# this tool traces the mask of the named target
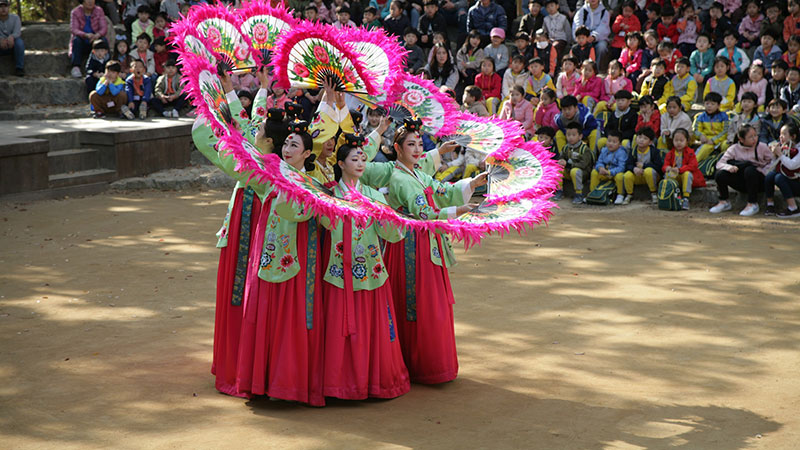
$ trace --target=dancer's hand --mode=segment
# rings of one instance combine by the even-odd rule
[[[388,129],[391,122],[390,118],[386,116],[382,117],[381,118],[379,124],[376,130],[381,137]]]
[[[256,71],[256,76],[258,79],[260,84],[260,88],[269,90],[271,80],[268,72],[269,70],[267,66],[263,66]]]
[[[488,172],[483,172],[471,180],[470,185],[470,186],[473,190],[479,187],[486,185],[488,181]]]
[[[438,150],[440,155],[443,155],[452,152],[456,149],[457,149],[459,145],[454,141],[448,141],[441,145]]]
[[[234,87],[229,73],[225,70],[220,70],[218,73],[223,89],[225,93],[232,92],[234,91]]]
[[[460,216],[478,207],[480,205],[477,203],[469,203],[458,207],[456,211],[456,216]]]

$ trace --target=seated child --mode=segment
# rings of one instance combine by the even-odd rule
[[[666,103],[667,93],[666,88],[667,84],[670,80],[666,74],[666,63],[660,58],[655,58],[651,64],[651,74],[644,81],[640,93],[641,96],[650,96],[659,107]]]
[[[384,125],[385,129],[381,136],[381,143],[377,154],[373,161],[379,162],[396,161],[396,154],[393,145],[393,141],[395,130],[394,124],[388,126]],[[381,131],[381,122],[389,120],[386,116],[384,111],[378,108],[372,108],[367,110],[366,115],[366,120],[362,127],[363,136],[367,136],[375,130]]]
[[[625,197],[621,204],[629,204],[633,197],[635,185],[639,185],[646,184],[651,194],[651,202],[655,204],[658,199],[656,193],[661,170],[663,163],[660,151],[658,151],[652,143],[656,136],[650,128],[644,128],[637,133],[636,146],[629,151],[624,176]]]
[[[248,120],[252,115],[252,108],[254,97],[250,91],[244,89],[236,91],[236,94],[239,99],[242,106],[242,110],[238,113],[241,115],[246,115],[246,117],[243,116],[242,119]]]
[[[555,91],[549,88],[545,88],[541,94],[541,100],[534,113],[534,128],[538,135],[538,129],[544,127],[556,129],[555,116],[560,113]],[[555,130],[553,133],[555,137]]]
[[[641,30],[641,24],[638,17],[634,13],[637,5],[631,1],[627,1],[622,5],[621,14],[617,15],[610,27],[613,37],[610,47],[610,55],[611,59],[615,60],[619,58],[623,49],[627,46],[626,39],[628,33]]]
[[[695,48],[698,35],[702,28],[702,24],[692,4],[690,3],[684,3],[682,17],[677,22],[677,30],[679,34],[678,40],[675,42],[682,55],[688,57]]]
[[[164,63],[168,60],[169,54],[167,51],[166,39],[162,36],[158,37],[154,40],[154,46],[155,52],[153,56],[155,68],[155,74],[160,75],[164,73]]]
[[[266,106],[265,106],[268,110],[274,108],[285,109],[285,104],[291,101],[287,93],[283,88],[278,86],[277,83],[273,83],[272,90],[272,94],[268,96]]]
[[[177,69],[176,62],[171,59],[164,62],[164,74],[158,77],[156,82],[154,95],[150,102],[151,107],[158,113],[166,117],[178,118],[180,109],[184,106],[186,100],[182,92],[181,76],[177,74]],[[171,112],[166,109],[171,107]]]
[[[736,46],[738,39],[735,30],[729,30],[724,33],[724,47],[717,52],[717,57],[726,57],[730,63],[728,74],[737,86],[744,82],[742,75],[749,65],[750,61],[745,51]]]
[[[485,168],[485,163],[481,154],[469,149],[463,147],[459,150],[453,152],[456,157],[451,161],[441,166],[435,176],[436,179],[443,182],[454,182],[461,179],[470,178],[476,175]]]
[[[151,40],[150,36],[142,32],[136,39],[136,50],[131,55],[132,59],[141,60],[145,65],[145,74],[150,75],[155,73],[155,61],[153,52],[149,49]]]
[[[529,75],[525,70],[526,61],[521,55],[517,55],[512,58],[509,70],[506,71],[503,77],[502,90],[502,99],[507,99],[511,92],[511,88],[514,86],[518,86],[522,87],[524,92],[524,87]]]
[[[86,62],[85,71],[86,75],[85,82],[87,89],[87,93],[94,91],[100,78],[103,77],[106,69],[106,63],[110,60],[108,43],[101,39],[97,39],[92,44],[92,51]]]
[[[589,150],[594,152],[599,135],[599,125],[597,121],[586,106],[579,103],[574,96],[568,95],[561,100],[561,113],[557,114],[555,118],[555,122],[557,127],[556,138],[556,142],[559,149],[563,149],[567,142],[566,135],[567,125],[570,123],[579,123],[582,135],[582,139],[587,142]],[[586,172],[585,176],[589,177],[589,172]]]
[[[720,109],[725,112],[734,108],[736,92],[736,87],[734,82],[727,74],[730,66],[730,62],[726,57],[715,57],[714,68],[715,76],[709,79],[703,91],[703,98],[705,99],[708,93],[713,92],[719,94],[721,99]]]
[[[572,91],[572,95],[576,97],[579,101],[588,107],[589,111],[593,111],[598,102],[605,99],[606,95],[603,80],[597,76],[597,64],[592,60],[585,60],[582,65],[582,75],[580,80]]]
[[[771,77],[767,85],[765,100],[765,105],[767,105],[774,99],[779,99],[781,90],[786,84],[786,72],[788,69],[788,65],[785,61],[779,60],[774,63],[770,71]]]
[[[617,60],[613,60],[609,63],[608,74],[604,81],[604,89],[606,96],[611,97],[608,101],[603,100],[598,102],[594,110],[594,114],[597,118],[603,113],[607,111],[615,111],[615,99],[614,95],[619,91],[624,90],[630,93],[633,89],[632,81],[624,76],[624,69],[622,63]]]
[[[695,139],[699,142],[696,158],[699,163],[707,158],[716,150],[724,151],[727,147],[727,128],[729,120],[727,113],[720,111],[721,96],[715,92],[710,92],[704,98],[704,105],[705,111],[694,118],[693,129]]]
[[[689,199],[693,188],[706,186],[705,179],[698,167],[698,162],[693,150],[688,147],[689,137],[689,131],[682,129],[677,129],[673,136],[673,148],[666,154],[662,168],[662,172],[665,178],[675,179],[681,188],[683,196],[681,204],[683,210],[689,210]]]
[[[550,151],[552,155],[551,159],[559,159],[559,154],[558,150],[555,145],[555,128],[544,126],[537,129],[536,134],[536,139],[542,146],[546,150]]]
[[[538,105],[541,92],[545,89],[555,90],[555,86],[553,81],[549,74],[544,71],[544,63],[541,58],[535,57],[529,61],[528,68],[530,76],[528,78],[525,85],[526,98],[530,99],[533,106],[535,107]]]
[[[581,64],[587,60],[597,61],[594,46],[589,40],[592,32],[585,26],[580,26],[575,31],[575,44],[571,47],[570,55],[576,58],[577,61]]]
[[[612,180],[616,183],[617,195],[614,204],[621,205],[624,199],[624,176],[627,159],[627,150],[621,147],[621,139],[619,133],[615,130],[608,130],[607,137],[606,146],[602,149],[595,165],[591,173],[590,192],[596,188],[602,181]]]
[[[407,27],[404,32],[404,46],[408,53],[406,61],[406,69],[412,73],[426,66],[426,61],[424,52],[421,47],[417,45],[418,39],[417,31],[410,27]]]
[[[692,128],[692,121],[688,114],[684,111],[682,101],[678,96],[671,96],[667,101],[665,114],[661,115],[661,127],[660,125],[661,134],[657,144],[657,148],[666,150],[672,147],[672,136],[677,129],[682,128],[688,130]]]
[[[800,113],[800,68],[796,67],[790,67],[786,72],[787,84],[781,89],[781,98],[787,105],[790,114],[796,114]]]
[[[121,65],[116,61],[108,61],[103,76],[99,78],[95,88],[89,95],[89,101],[93,110],[93,117],[100,118],[108,114],[118,114],[122,111],[127,117],[130,112],[126,107],[127,97],[125,90],[125,83],[119,75],[121,71]],[[132,113],[129,118],[133,118]]]
[[[571,95],[571,93],[579,82],[581,77],[580,73],[576,70],[579,63],[576,58],[568,55],[562,59],[562,72],[557,76],[556,91],[557,99],[561,99],[567,95]]]
[[[690,56],[690,73],[698,85],[705,82],[715,74],[713,69],[715,56],[713,49],[710,48],[710,36],[701,33],[697,39],[696,46],[697,50],[693,51]]]
[[[768,103],[767,112],[761,117],[760,124],[759,141],[769,145],[773,145],[780,142],[780,129],[785,125],[792,122],[790,118],[786,115],[787,105],[783,100],[777,98]]]
[[[665,62],[665,73],[669,76],[674,75],[674,66],[676,62],[682,55],[679,50],[675,49],[673,42],[665,41],[659,43],[657,48],[659,57]]]
[[[754,54],[754,60],[761,60],[765,68],[766,69],[770,69],[773,63],[782,58],[782,49],[776,44],[780,38],[780,35],[769,30],[761,34],[761,45],[756,50]]]
[[[515,120],[521,123],[523,129],[528,137],[532,136],[534,131],[533,124],[533,108],[530,102],[526,101],[524,95],[524,89],[520,86],[515,85],[511,89],[510,99],[504,103],[503,107],[499,116],[500,119],[511,120]]]
[[[660,114],[652,98],[648,95],[639,98],[639,115],[638,117],[635,131],[637,132],[643,128],[647,127],[653,130],[654,134],[660,132]]]
[[[792,34],[787,42],[787,46],[788,50],[783,54],[781,59],[788,64],[789,67],[796,67],[800,66],[800,35],[796,34]]]
[[[741,96],[740,109],[738,113],[731,116],[727,132],[727,141],[729,146],[737,142],[737,131],[745,125],[750,125],[755,129],[756,133],[760,133],[760,117],[756,107],[758,99],[755,93],[751,92],[746,92]]]
[[[523,31],[516,33],[514,38],[515,46],[512,50],[511,54],[512,60],[514,56],[518,55],[522,56],[525,61],[528,61],[534,57],[534,48],[530,45],[531,39],[529,34]],[[477,37],[480,38],[479,34]]]
[[[147,116],[148,104],[152,95],[153,90],[152,85],[152,80],[145,72],[145,66],[142,60],[137,59],[132,62],[132,74],[128,76],[125,83],[128,103],[127,108],[122,111],[125,117],[130,120],[134,119],[137,114],[140,119],[145,119]]]
[[[643,55],[644,39],[640,32],[636,31],[629,31],[626,36],[626,47],[622,50],[619,61],[624,69],[625,76],[632,81],[632,85],[636,84],[639,76],[642,72]]]
[[[558,51],[556,45],[552,44],[548,38],[546,31],[543,29],[536,30],[535,41],[533,48],[534,57],[540,58],[542,60],[544,67],[544,72],[549,74],[553,78],[557,72],[558,62]]]
[[[642,59],[642,71],[635,83],[636,89],[639,92],[646,77],[651,76],[651,64],[654,59],[659,56],[657,48],[659,41],[657,34],[654,30],[649,30],[644,33],[645,48],[643,48]]]
[[[630,148],[633,139],[638,118],[637,114],[630,106],[632,99],[632,94],[627,90],[621,90],[616,92],[615,99],[617,106],[613,112],[609,112],[604,129],[607,137],[612,130],[620,136],[622,147]],[[605,143],[605,138],[600,138],[597,145],[599,149],[607,145]]]
[[[593,156],[591,151],[582,138],[582,126],[577,122],[569,122],[566,127],[566,141],[560,152],[559,164],[565,168],[565,178],[569,177],[572,181],[575,192],[572,203],[579,204],[583,202],[584,198],[584,186],[586,182],[590,180],[591,172],[593,168]]]
[[[671,4],[667,4],[661,11],[661,23],[657,26],[656,30],[658,34],[658,39],[666,43],[665,38],[668,38],[670,43],[676,43],[679,38],[679,33],[677,25],[675,21],[675,11]]]
[[[482,100],[483,95],[481,89],[473,85],[465,87],[463,95],[461,110],[470,112],[481,117],[490,116]]]
[[[683,57],[675,63],[675,70],[676,74],[673,76],[665,90],[671,96],[675,96],[679,97],[684,110],[690,110],[695,99],[698,85],[694,78],[689,74],[690,68],[690,63],[689,58]],[[660,111],[663,115],[666,109],[666,104]]]
[[[481,63],[481,72],[476,75],[475,80],[475,86],[481,89],[488,110],[490,114],[494,114],[499,104],[502,94],[502,78],[494,71],[494,59],[487,57]]]
[[[774,203],[775,185],[779,188],[787,205],[785,210],[777,213],[777,217],[784,218],[797,217],[800,213],[795,197],[800,196],[800,171],[796,170],[800,167],[800,152],[797,147],[800,140],[800,131],[794,123],[782,127],[780,134],[781,140],[779,145],[772,146],[772,151],[777,163],[774,169],[767,173],[765,181],[766,205],[765,215],[772,215],[776,214]]]
[[[766,98],[768,82],[764,77],[764,67],[760,64],[755,63],[745,70],[744,74],[747,78],[747,82],[741,85],[738,95],[738,99],[740,103],[736,105],[736,112],[741,111],[741,102],[744,94],[748,92],[755,94],[757,99],[756,107],[759,112],[763,112]]]
[[[491,43],[484,48],[484,55],[493,59],[494,61],[495,71],[502,76],[508,67],[509,57],[508,47],[504,44],[505,36],[505,30],[502,28],[496,27],[491,30],[490,35]]]
[[[745,7],[746,13],[739,26],[738,31],[740,35],[739,44],[743,49],[749,50],[758,46],[761,29],[761,24],[764,18],[760,11],[760,2],[757,0],[747,0]]]

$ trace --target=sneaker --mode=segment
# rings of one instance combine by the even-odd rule
[[[82,78],[82,73],[79,67],[78,66],[74,66],[71,71],[71,76],[75,78]]]
[[[765,216],[772,216],[776,215],[775,205],[766,205],[766,207],[764,213]]]
[[[583,203],[584,200],[582,195],[580,194],[575,194],[573,197],[572,203],[577,205]]]
[[[172,112],[172,117],[175,118],[179,118],[180,116],[179,111],[177,109],[173,109]]]
[[[759,208],[758,204],[753,204],[749,206],[747,206],[741,211],[739,215],[747,217],[752,216],[758,213],[759,212]]]
[[[800,217],[800,208],[797,208],[793,210],[787,209],[784,210],[784,211],[777,213],[777,217],[782,218],[789,218]]]
[[[653,204],[657,204],[658,202],[658,197],[656,193],[651,193],[651,203]]]
[[[104,114],[100,112],[92,112],[92,118],[97,119],[102,119],[104,116]]]
[[[143,120],[147,118],[147,107],[145,103],[144,102],[140,104],[139,118]]]
[[[690,208],[690,203],[688,198],[684,198],[681,203],[681,206],[683,210],[689,210]]]
[[[19,77],[23,77],[25,76],[25,72],[23,68],[16,68],[15,73],[15,75]]]
[[[623,205],[628,205],[631,203],[632,199],[632,195],[631,194],[627,194],[629,195],[626,195],[622,202]]]
[[[622,205],[625,197],[621,194],[617,194],[616,199],[615,197],[614,205]]]
[[[727,211],[730,211],[732,208],[731,204],[728,202],[724,203],[720,203],[710,208],[709,211],[710,213],[715,214]]]
[[[130,120],[134,120],[135,118],[134,114],[132,112],[127,105],[123,105],[121,108],[122,115],[127,119]]]
[[[168,118],[172,117],[172,115],[170,111],[165,111],[162,113],[163,117]]]
[[[563,199],[564,196],[563,191],[564,190],[557,190],[554,194],[552,198],[553,201],[557,201]]]

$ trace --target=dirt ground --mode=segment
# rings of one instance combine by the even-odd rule
[[[641,204],[614,208],[575,208],[565,202],[550,223],[523,236],[490,239],[459,257],[460,263],[452,272],[461,371],[456,381],[440,386],[413,385],[410,394],[390,401],[332,402],[322,409],[260,399],[249,401],[216,393],[209,370],[212,353],[215,276],[218,255],[214,235],[224,215],[229,192],[145,192],[0,206],[0,380],[0,448],[329,448],[734,449],[791,449],[800,447],[800,252],[800,222],[765,218],[713,217],[702,211],[663,213]]]

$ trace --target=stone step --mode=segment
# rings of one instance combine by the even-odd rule
[[[113,170],[105,169],[94,169],[82,171],[58,174],[49,176],[49,184],[50,188],[59,188],[63,187],[85,185],[112,181],[117,173]]]
[[[70,63],[67,49],[61,50],[26,50],[24,63],[25,71],[27,76],[65,76],[69,74],[70,67]],[[5,55],[0,58],[0,75],[14,75],[15,67],[12,55]]]
[[[13,109],[7,110],[0,110],[0,121],[21,121],[84,118],[89,115],[89,109],[88,104],[68,105],[37,105],[17,105]]]
[[[63,105],[88,104],[88,97],[83,79],[78,79],[63,77],[12,77],[8,78],[0,78],[0,105],[4,105],[6,110],[13,109],[15,105],[40,104],[45,100],[51,105]]]
[[[66,50],[69,46],[71,35],[70,26],[67,22],[66,24],[33,24],[22,26],[22,38],[25,44],[26,49],[37,50],[50,50],[59,49]]]
[[[99,153],[97,149],[85,148],[79,148],[75,149],[68,149],[48,152],[49,175],[83,172],[90,170],[98,169],[100,165],[99,158]]]

